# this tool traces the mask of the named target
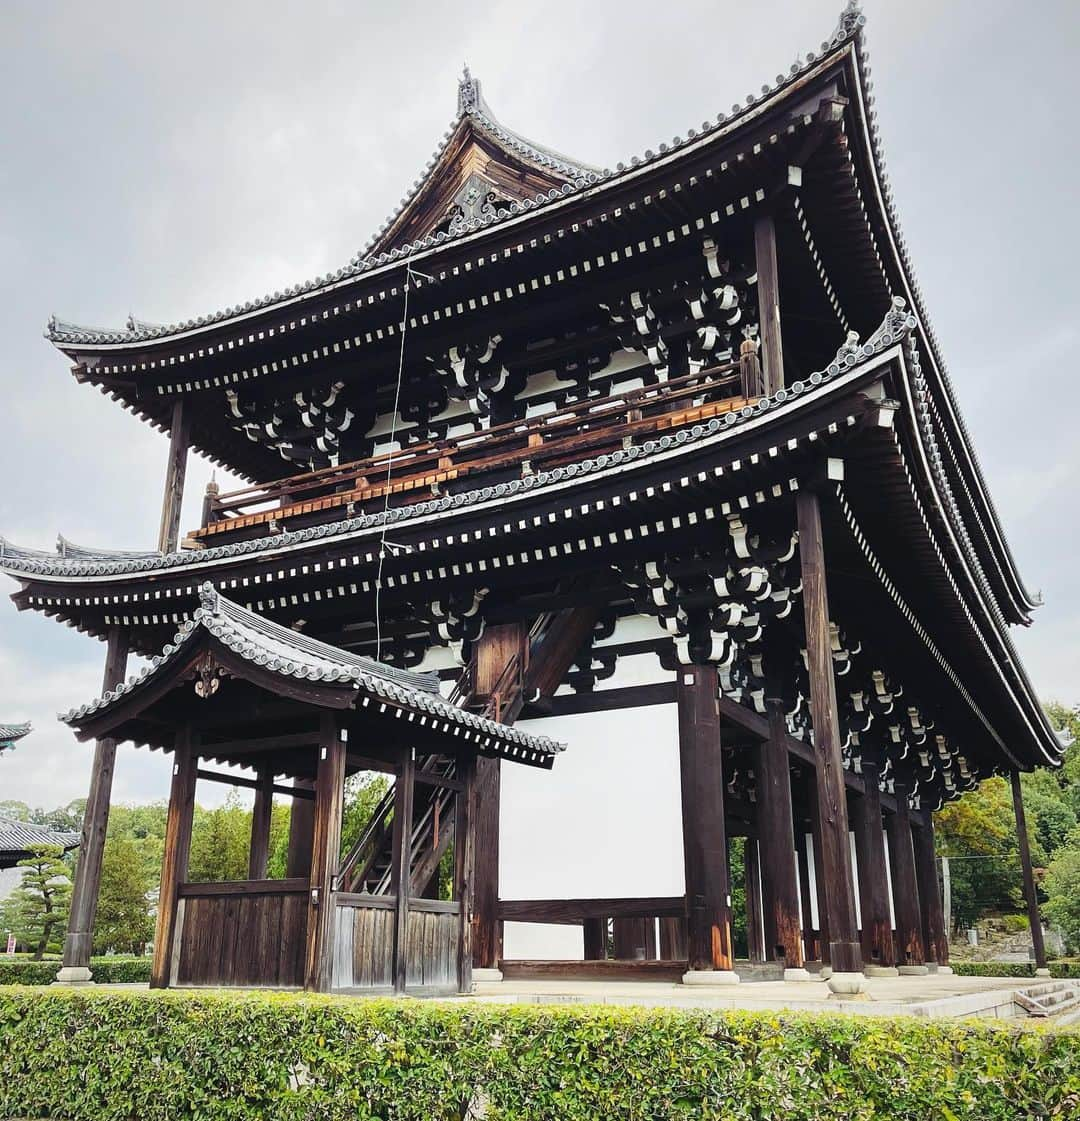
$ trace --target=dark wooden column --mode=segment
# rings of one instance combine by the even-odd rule
[[[412,749],[406,749],[404,757],[398,767],[394,791],[394,804],[391,876],[390,888],[395,901],[392,974],[395,993],[405,993],[406,982],[408,918],[411,883],[412,828],[415,768],[415,756]]]
[[[816,493],[803,490],[796,495],[801,571],[816,764],[816,791],[821,841],[820,858],[815,869],[824,882],[829,943],[829,961],[834,973],[860,974],[863,966],[858,936],[847,816],[846,793],[831,647],[824,553],[819,499]],[[842,988],[843,980],[829,979],[834,991]]]
[[[502,924],[498,916],[499,872],[499,832],[501,776],[499,759],[480,757],[476,763],[476,813],[475,828],[476,864],[474,878],[473,956],[474,969],[498,970],[502,959]]]
[[[96,742],[89,790],[85,810],[61,969],[56,978],[62,983],[80,983],[91,980],[89,968],[97,907],[103,854],[108,822],[117,741],[105,738]],[[102,692],[109,692],[125,679],[128,653],[128,633],[116,626],[109,630]]]
[[[949,967],[949,956],[947,933],[945,929],[941,888],[938,881],[934,842],[934,831],[932,814],[928,809],[916,826],[913,837],[914,843],[917,882],[921,907],[921,931],[927,963],[940,969]]]
[[[771,214],[757,219],[754,228],[754,235],[761,344],[761,354],[766,394],[771,394],[783,387],[784,383],[775,223]]]
[[[182,916],[178,915],[179,886],[187,880],[198,765],[197,738],[187,725],[177,731],[165,837],[150,985],[153,989],[167,987],[170,982],[175,935],[182,926]]]
[[[657,944],[654,918],[637,917],[613,918],[614,955],[616,959],[637,961],[644,960],[655,960],[657,956]]]
[[[786,969],[802,969],[804,962],[800,933],[799,898],[791,791],[791,774],[786,742],[787,730],[782,703],[774,698],[767,701],[770,737],[760,744],[756,777],[758,842],[760,848],[766,959],[771,960],[782,959]]]
[[[925,955],[921,932],[921,916],[908,797],[908,787],[898,780],[894,785],[897,811],[886,816],[896,929],[896,947],[898,966],[901,972],[926,972]]]
[[[669,917],[660,917],[659,924],[659,938],[658,955],[661,960],[670,961],[686,961],[687,955],[686,919],[682,917]]]
[[[584,960],[604,960],[607,955],[607,921],[602,918],[586,918],[583,922],[583,954]]]
[[[454,852],[455,867],[454,878],[454,896],[460,906],[458,961],[459,992],[466,993],[471,991],[473,962],[472,935],[473,889],[475,866],[475,781],[476,757],[472,756],[459,761],[458,774],[464,788],[456,794]]]
[[[738,979],[733,970],[729,875],[724,814],[724,788],[717,695],[718,681],[715,666],[681,666],[677,673],[677,700],[680,754],[680,775],[685,877],[688,919],[688,980],[694,981],[694,972],[706,972],[719,983]]]
[[[817,955],[825,966],[830,966],[830,953],[828,919],[828,902],[825,889],[825,882],[822,872],[822,845],[819,809],[815,786],[810,792],[809,806],[811,846],[808,850],[808,867],[812,863],[814,875],[814,897],[817,908]]]
[[[256,880],[265,878],[267,870],[272,812],[274,775],[268,768],[259,769],[253,809],[248,872],[249,879]]]
[[[1022,790],[1019,771],[1014,771],[1011,775],[1012,794],[1022,868],[1024,892],[1027,906],[1037,971],[1045,971],[1047,967],[1045,947],[1031,860],[1030,844],[1022,798]]]
[[[286,874],[288,878],[306,878],[310,875],[312,863],[312,848],[314,825],[314,782],[307,779],[295,779],[293,783],[294,789],[305,792],[307,796],[294,796],[291,804]]]
[[[865,791],[858,799],[855,826],[862,928],[862,944],[865,967],[892,971],[896,964],[888,890],[888,878],[880,797],[878,764],[864,753],[862,757],[862,769]]]
[[[744,888],[745,892],[748,951],[749,960],[753,963],[764,963],[767,959],[764,926],[760,852],[757,838],[747,836],[745,840],[744,853]]]
[[[177,549],[189,445],[190,425],[183,399],[178,399],[173,404],[170,428],[170,441],[163,498],[158,547],[161,552],[170,553]]]
[[[795,847],[798,871],[802,925],[802,939],[804,962],[820,960],[820,949],[816,939],[812,911],[812,898],[810,885],[809,858],[805,827],[804,823],[800,822],[796,824]]]
[[[314,991],[329,991],[332,981],[336,878],[340,862],[341,832],[346,761],[346,747],[333,714],[326,714],[321,718],[315,790],[313,842],[309,888],[305,988]]]

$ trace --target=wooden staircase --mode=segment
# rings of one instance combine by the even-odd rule
[[[473,710],[499,723],[511,725],[527,703],[555,693],[594,626],[596,614],[593,608],[573,608],[538,616],[519,648],[510,656],[491,687],[481,694],[476,689],[477,670],[475,658],[464,671],[447,699],[456,706]],[[455,805],[454,789],[417,781],[415,788],[410,850],[411,888],[414,895],[429,896],[436,891],[439,863],[453,842]],[[338,878],[339,891],[384,895],[390,892],[395,786],[391,783],[359,839],[343,859]],[[452,757],[435,754],[417,759],[417,772],[454,780],[457,764]]]

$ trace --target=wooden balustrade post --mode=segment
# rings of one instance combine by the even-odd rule
[[[830,635],[825,560],[819,497],[813,490],[800,490],[796,496],[800,559],[816,765],[816,808],[821,845],[815,855],[816,874],[823,883],[826,906],[821,926],[827,925],[829,938],[830,987],[837,994],[859,992],[863,982],[861,950],[858,935],[848,824],[845,782]]]
[[[328,992],[332,984],[336,878],[339,867],[346,759],[346,747],[334,713],[325,713],[321,716],[315,786],[314,823],[309,887],[305,989]]]
[[[91,980],[90,964],[104,847],[108,822],[117,741],[109,737],[96,742],[89,790],[84,816],[61,968],[56,976],[59,984],[84,984]],[[110,692],[125,679],[128,654],[128,632],[113,626],[108,632],[107,651],[103,679],[103,692]]]
[[[179,964],[175,942],[183,927],[182,903],[179,898],[179,886],[187,880],[198,766],[197,736],[187,724],[177,730],[165,836],[150,984],[151,988],[166,988],[173,982],[173,966]]]
[[[716,668],[710,664],[680,667],[677,673],[677,699],[680,753],[680,775],[685,877],[688,921],[688,970],[682,979],[689,984],[729,984],[739,981],[733,966],[729,878],[724,811],[724,788],[718,705],[718,680]]]
[[[1045,945],[1034,879],[1029,840],[1022,797],[1022,790],[1019,771],[1013,771],[1010,776],[1014,809],[1022,868],[1024,893],[1027,905],[1036,966],[1036,974],[1040,976],[1049,976],[1045,949]]]
[[[158,548],[163,553],[175,552],[178,544],[181,514],[190,438],[190,423],[183,399],[179,398],[173,403],[170,427],[170,441],[162,506]]]

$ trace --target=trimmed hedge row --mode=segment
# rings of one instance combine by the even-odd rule
[[[651,1010],[626,1008],[371,1000],[291,994],[164,993],[10,988],[0,993],[0,1117],[94,1118],[104,1121],[198,1118],[207,1121],[342,1121],[352,1119],[528,1121],[664,1121],[675,1118],[739,1121],[856,1121],[860,1119],[1017,1121],[1022,1118],[1074,1118],[1080,1115],[1080,1037],[1070,1032],[989,1023],[862,1016]]]
[[[1029,978],[1034,976],[1036,967],[1034,962],[1001,962],[997,961],[977,962],[962,962],[952,961],[951,965],[955,974],[962,976],[991,977],[1008,977]],[[1080,961],[1074,960],[1048,961],[1048,967],[1053,978],[1064,979],[1080,979]]]
[[[90,967],[94,980],[100,983],[146,983],[150,980],[151,959],[146,957],[116,957],[92,958]],[[54,981],[61,964],[59,960],[34,961],[25,959],[5,960],[0,957],[0,985],[49,985]]]

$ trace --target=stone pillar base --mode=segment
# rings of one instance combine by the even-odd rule
[[[496,983],[504,981],[502,970],[495,968],[478,968],[474,967],[472,971],[472,979],[474,984],[483,983]]]
[[[828,979],[829,990],[835,995],[842,996],[852,996],[860,993],[865,982],[865,975],[861,972],[847,972],[833,971]]]
[[[1045,967],[1035,970],[1034,976],[1041,978],[1050,978],[1051,974],[1049,969]]]
[[[869,978],[897,977],[900,974],[896,966],[884,966],[873,964],[869,964],[863,967],[865,975]]]
[[[92,980],[92,974],[90,969],[86,967],[61,967],[56,975],[55,984],[71,986],[81,986],[95,984]]]
[[[812,974],[807,969],[800,967],[785,967],[782,979],[786,982],[819,982],[821,978]]]
[[[902,976],[924,976],[929,974],[929,968],[924,964],[922,965],[902,965],[898,967],[898,973]]]
[[[954,972],[950,965],[941,965],[939,964],[937,968],[937,972],[942,975],[952,975]]]
[[[819,980],[828,980],[832,974],[832,970],[831,966],[823,964],[818,973]]]
[[[684,985],[704,987],[715,986],[727,986],[740,983],[740,978],[734,970],[695,970],[686,972],[681,978]]]

